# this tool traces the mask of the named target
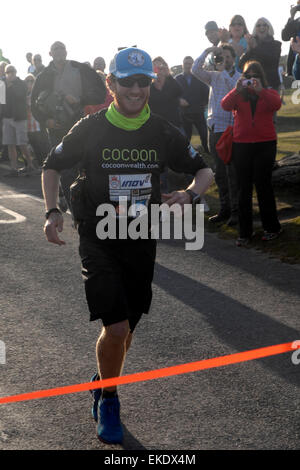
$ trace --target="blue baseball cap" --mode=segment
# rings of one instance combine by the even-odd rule
[[[157,78],[157,75],[153,72],[153,68],[152,61],[150,55],[146,52],[140,49],[134,47],[123,49],[116,54],[114,58],[110,63],[109,72],[118,78],[123,78],[138,74],[145,75],[152,78]]]

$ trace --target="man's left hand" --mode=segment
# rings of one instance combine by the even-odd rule
[[[188,107],[189,106],[189,102],[184,99],[185,98],[180,98],[179,100],[180,106],[184,107]]]
[[[71,95],[67,95],[66,94],[65,99],[70,105],[75,105],[79,103],[79,100],[74,97]]]
[[[227,43],[230,39],[230,35],[229,31],[225,28],[221,28],[219,29],[220,39],[221,43]]]
[[[179,204],[183,209],[185,204],[191,204],[191,199],[190,195],[183,190],[179,191],[174,191],[168,194],[162,194],[162,202],[168,204],[166,205],[171,206],[174,204]]]

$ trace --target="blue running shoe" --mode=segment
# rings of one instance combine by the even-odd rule
[[[104,442],[109,444],[113,444],[122,443],[123,439],[123,431],[120,419],[120,405],[119,401],[118,396],[111,398],[102,398],[100,402],[99,409],[99,422],[97,428],[97,434],[99,439]]]
[[[90,390],[91,393],[93,397],[94,403],[93,401],[92,412],[92,416],[93,418],[97,423],[98,419],[98,404],[101,398],[102,393],[102,389],[100,388],[98,389]],[[98,373],[97,373],[93,375],[91,379],[91,382],[100,380]]]

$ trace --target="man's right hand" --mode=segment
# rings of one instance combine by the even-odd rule
[[[220,39],[221,43],[228,43],[228,42],[230,39],[230,35],[229,31],[225,28],[220,28],[219,31]]]
[[[207,49],[206,50],[207,55],[209,53],[219,54],[223,53],[223,49],[217,46],[212,46],[214,47],[211,47]]]
[[[44,227],[44,231],[48,242],[56,244],[60,246],[66,244],[65,242],[58,237],[58,233],[56,232],[62,232],[63,230],[63,215],[57,212],[53,212],[46,221]]]

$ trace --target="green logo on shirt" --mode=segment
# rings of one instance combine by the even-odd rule
[[[113,149],[105,148],[102,152],[102,159],[107,162],[120,162],[118,161],[127,162],[157,162],[158,160],[157,151],[153,149],[150,150],[146,149],[116,149],[118,148]]]

